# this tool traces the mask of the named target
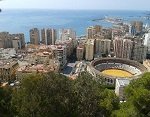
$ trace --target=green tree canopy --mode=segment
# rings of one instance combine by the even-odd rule
[[[115,93],[110,90],[106,89],[105,88],[102,84],[101,78],[94,80],[92,76],[89,74],[85,72],[83,72],[74,82],[75,91],[77,95],[78,99],[78,110],[80,114],[81,117],[101,117],[105,116],[106,117],[110,117],[112,111],[118,109],[118,105],[119,101],[115,94]]]
[[[121,106],[119,111],[116,111],[116,113],[117,117],[146,117],[150,117],[150,73],[145,73],[142,77],[136,80],[134,80],[129,84],[130,85],[126,87],[125,92],[127,99],[126,103],[123,103]],[[122,113],[122,116],[121,115]]]
[[[11,117],[12,116],[12,112],[10,106],[11,108],[11,101],[12,95],[12,91],[9,87],[5,86],[7,87],[1,87],[0,90],[0,117]]]
[[[84,71],[76,80],[71,80],[62,75],[54,73],[52,73],[41,75],[40,74],[36,75],[31,75],[25,78],[22,82],[20,88],[15,90],[13,94],[12,103],[13,108],[15,111],[15,116],[24,117],[77,117],[104,117],[102,116],[108,117],[110,116],[112,111],[119,108],[117,108],[118,103],[118,99],[113,92],[109,90],[105,90],[105,89],[102,84],[98,80],[94,80],[92,76]]]
[[[60,117],[61,115],[66,116],[75,116],[76,114],[74,110],[75,98],[71,89],[71,81],[62,75],[53,73],[50,73],[46,75],[33,75],[29,76],[23,80],[20,88],[16,90],[16,91],[13,96],[12,102],[16,111],[17,115],[20,117]]]

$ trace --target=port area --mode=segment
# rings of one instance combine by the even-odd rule
[[[95,22],[99,21],[103,21],[108,22],[114,24],[118,24],[123,23],[123,19],[122,18],[112,17],[105,16],[104,18],[99,18],[91,20],[93,21],[97,21]]]

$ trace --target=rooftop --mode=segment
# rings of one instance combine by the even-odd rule
[[[116,82],[118,82],[120,86],[125,86],[129,85],[130,81],[129,79],[116,79]]]

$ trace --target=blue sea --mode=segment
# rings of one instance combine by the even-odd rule
[[[95,19],[102,18],[106,16],[113,17],[123,18],[126,22],[133,20],[140,20],[144,22],[145,23],[149,23],[149,21],[142,18],[145,14],[146,11],[118,11],[112,10],[114,11],[108,10],[54,10],[28,9],[13,9],[6,10],[5,8],[0,14],[0,32],[5,31],[7,31],[11,33],[20,33],[20,32],[25,34],[26,42],[29,41],[29,31],[31,28],[35,28],[35,27],[40,29],[45,28],[54,28],[58,29],[65,28],[70,28],[74,29],[77,33],[78,36],[83,35],[85,35],[86,29],[88,26],[95,25],[101,25],[105,27],[111,27],[111,24],[107,22],[103,21],[101,21],[95,22],[91,20]]]

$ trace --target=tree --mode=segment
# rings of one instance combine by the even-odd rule
[[[102,116],[108,117],[112,114],[110,113],[117,108],[118,100],[118,99],[113,92],[109,90],[105,90],[105,88],[99,80],[95,80],[91,75],[85,72],[84,72],[75,80],[71,80],[60,74],[52,73],[47,74],[43,74],[31,75],[22,80],[20,88],[15,90],[13,94],[12,102],[12,106],[15,111],[15,116],[24,117],[77,117],[104,117]]]
[[[71,83],[72,81],[68,79],[64,76],[59,74],[51,73],[44,75],[33,75],[29,76],[23,80],[20,88],[16,90],[13,96],[12,102],[14,110],[16,110],[16,115],[18,115],[20,117],[50,117],[50,116],[54,117],[58,117],[62,116],[69,117],[77,116],[74,108],[75,100],[76,99],[71,89]]]
[[[120,106],[120,109],[118,110],[113,111],[111,117],[140,117],[137,112],[137,111],[132,104],[125,102],[126,103],[122,103]]]
[[[75,91],[77,98],[78,96],[77,107],[78,113],[80,113],[80,116],[83,117],[91,117],[89,116],[93,117],[96,116],[97,112],[99,109],[98,105],[100,97],[100,94],[103,89],[102,85],[98,82],[95,81],[90,74],[83,72],[85,73],[83,73],[75,80],[74,81],[74,93]]]
[[[117,96],[115,95],[114,91],[106,89],[102,92],[101,96],[102,94],[102,98],[100,100],[101,114],[102,112],[104,116],[105,114],[105,117],[110,117],[110,116],[114,110],[120,109],[119,108],[119,100]]]
[[[11,117],[12,116],[11,107],[10,109],[11,105],[12,91],[9,87],[1,87],[0,90],[0,117]]]
[[[104,117],[102,116],[109,117],[111,114],[112,110],[114,110],[118,109],[118,105],[119,101],[114,92],[110,91],[111,90],[105,89],[105,88],[102,84],[101,78],[98,80],[93,79],[93,78],[89,73],[83,72],[74,82],[75,91],[78,98],[77,107],[78,105],[78,112],[81,117]]]
[[[120,116],[119,116],[121,112],[123,114],[124,112],[124,117],[131,117],[129,116],[136,117],[149,117],[150,115],[150,73],[145,73],[142,77],[136,80],[133,80],[125,90],[125,93],[127,98],[127,102],[122,104],[120,108],[121,109],[116,112],[117,117],[122,117]]]

